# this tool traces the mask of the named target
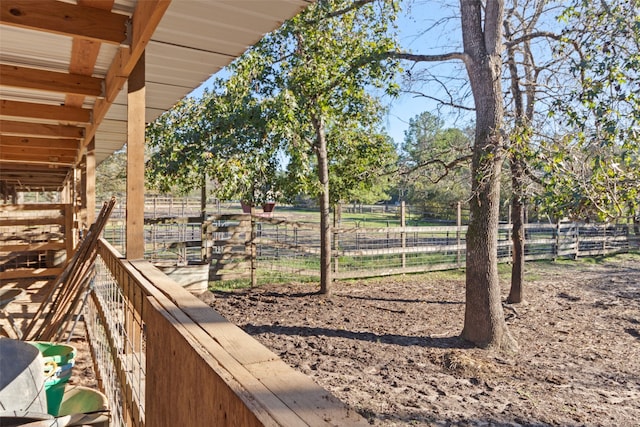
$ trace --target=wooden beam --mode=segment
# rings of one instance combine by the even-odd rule
[[[144,157],[145,135],[145,108],[146,104],[145,97],[146,93],[145,82],[145,59],[144,52],[128,79],[128,121],[127,154],[126,233],[126,259],[144,259],[145,242],[144,233]]]
[[[92,76],[95,67],[101,44],[94,41],[74,37],[72,45],[71,60],[68,71],[71,73]],[[109,11],[113,8],[114,0],[78,0],[78,5],[91,7]],[[65,105],[79,107],[83,105],[84,101],[84,97],[79,95],[70,95],[65,96]]]
[[[41,148],[34,150],[28,147],[5,146],[3,143],[0,150],[3,154],[8,154],[23,155],[27,157],[32,156],[48,156],[71,157],[77,157],[78,153],[78,149],[70,149],[58,148],[53,145],[47,148]]]
[[[138,2],[132,18],[132,40],[130,48],[121,47],[118,52],[107,73],[105,80],[105,88],[104,99],[97,99],[93,111],[93,124],[88,128],[84,142],[85,146],[90,142],[115,98],[122,89],[127,80],[129,75],[134,68],[170,4],[172,0],[149,0]]]
[[[43,173],[44,174],[49,173],[53,173],[67,176],[66,175],[69,168],[65,166],[61,166],[59,167],[55,165],[50,166],[46,166],[36,167],[30,165],[12,164],[4,164],[0,161],[0,173],[4,174],[8,174],[17,173],[21,174],[25,171],[35,174]]]
[[[0,135],[12,135],[35,136],[55,138],[70,138],[83,139],[85,129],[82,127],[67,125],[52,125],[48,124],[32,123],[16,121],[0,120]]]
[[[35,153],[27,155],[21,154],[15,154],[7,153],[3,150],[0,154],[0,160],[5,161],[11,161],[41,164],[49,164],[56,163],[70,165],[74,164],[76,160],[76,156],[65,156],[41,154]]]
[[[86,173],[85,180],[86,185],[84,191],[85,191],[87,215],[87,221],[88,225],[92,224],[95,220],[96,194],[96,168],[95,145],[95,140],[93,140],[87,148],[85,170]]]
[[[54,148],[78,151],[80,142],[76,139],[56,139],[48,138],[26,137],[6,135],[3,135],[0,142],[0,146],[3,150],[6,147],[25,147],[29,149],[50,148]]]
[[[26,1],[12,0],[3,0],[0,4],[0,22],[3,24],[81,38],[93,41],[119,45],[127,41],[127,22],[129,18],[125,15],[118,14],[96,8],[70,4],[54,0],[32,0]]]
[[[82,95],[85,96],[98,97],[103,94],[103,80],[99,78],[88,76],[16,66],[12,65],[0,64],[0,74],[2,78],[0,81],[1,86],[8,86],[40,90],[52,92]]]
[[[91,110],[81,108],[58,105],[51,105],[35,103],[14,101],[4,100],[0,100],[0,115],[7,116],[60,121],[64,122],[85,123],[89,123],[91,119]]]

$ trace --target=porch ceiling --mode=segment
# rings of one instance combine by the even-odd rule
[[[1,0],[0,8],[0,191],[13,188],[18,191],[39,190],[60,191],[94,137],[97,164],[124,146],[127,138],[127,107],[126,84],[127,78],[141,54],[146,48],[146,122],[151,121],[255,43],[265,34],[296,14],[314,0],[69,0]]]

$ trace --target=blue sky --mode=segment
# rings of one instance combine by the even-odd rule
[[[436,0],[415,0],[411,2],[410,7],[405,6],[408,2],[404,0],[405,8],[401,13],[398,20],[399,38],[402,48],[413,53],[428,54],[444,53],[460,49],[459,11],[457,2],[440,2]],[[409,120],[424,111],[430,111],[438,115],[437,105],[434,101],[414,94],[403,93],[397,98],[384,97],[383,102],[389,109],[383,124],[387,132],[398,145],[402,144]],[[444,64],[429,64],[412,67],[410,71],[416,75],[427,68],[440,75],[452,74],[456,72],[454,62]],[[464,126],[469,121],[470,117],[446,116],[442,116],[449,125]],[[441,95],[437,88],[422,88],[415,86],[413,89],[422,91],[435,96]],[[206,81],[201,87],[192,92],[192,96],[199,96],[204,88],[211,85]],[[215,74],[212,78],[224,76],[225,70]],[[426,29],[431,29],[428,34],[424,34]],[[459,63],[456,68],[461,68]]]

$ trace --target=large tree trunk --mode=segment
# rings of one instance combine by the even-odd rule
[[[524,259],[525,240],[524,229],[524,202],[523,198],[524,190],[522,181],[524,177],[524,172],[522,162],[517,154],[511,156],[512,190],[512,199],[511,203],[512,207],[511,213],[513,250],[512,261],[512,268],[510,292],[506,302],[510,303],[520,303],[523,299],[523,281],[525,260]]]
[[[462,333],[463,338],[479,346],[515,350],[517,345],[509,333],[503,314],[497,266],[497,246],[500,192],[500,173],[505,154],[502,135],[503,101],[500,79],[501,75],[502,24],[504,5],[502,0],[492,0],[483,5],[482,0],[461,0],[461,11],[465,60],[476,107],[476,132],[473,150],[472,171],[472,196],[470,202],[470,220],[467,235],[466,278],[466,299],[464,327]]]
[[[312,119],[313,124],[316,134],[316,146],[315,146],[318,163],[318,176],[321,186],[321,192],[319,196],[321,245],[320,266],[320,293],[329,295],[331,291],[332,276],[331,271],[331,234],[329,184],[329,177],[327,147],[324,122],[320,116]]]

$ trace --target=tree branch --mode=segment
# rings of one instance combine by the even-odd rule
[[[516,39],[507,41],[504,42],[504,46],[508,48],[512,47],[526,41],[529,41],[536,38],[550,38],[557,41],[561,41],[563,38],[562,36],[551,32],[541,31],[526,34]]]
[[[333,11],[322,17],[314,20],[309,20],[305,21],[305,24],[314,25],[325,19],[335,18],[343,15],[353,10],[355,10],[366,5],[374,2],[376,0],[357,0],[345,8]]]
[[[387,55],[389,58],[402,59],[411,61],[416,62],[438,62],[454,60],[460,60],[466,63],[466,62],[470,60],[469,56],[465,53],[461,52],[453,52],[442,54],[427,55],[419,54],[413,54],[405,52],[388,52]]]
[[[459,165],[472,159],[472,155],[470,154],[455,159],[450,162],[446,162],[441,159],[432,159],[419,163],[405,171],[401,172],[401,175],[408,175],[418,170],[435,164],[439,165],[443,167],[446,172],[436,180],[432,180],[433,183],[437,183],[447,175],[450,170]]]
[[[433,100],[437,102],[442,105],[464,110],[469,111],[475,111],[475,107],[469,107],[456,103],[452,101],[445,101],[436,97],[425,94],[421,92],[415,91],[405,91],[406,93],[415,95],[417,97],[422,97]]]

